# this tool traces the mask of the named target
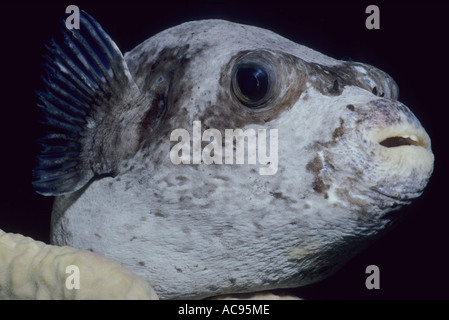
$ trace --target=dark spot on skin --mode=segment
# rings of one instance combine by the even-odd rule
[[[184,272],[183,271],[181,268],[175,267],[176,271],[180,273]]]
[[[102,238],[101,235],[100,235],[97,233],[95,233],[95,236],[100,239]]]
[[[166,112],[166,99],[164,93],[156,92],[155,96],[152,101],[150,106],[140,122],[140,142],[141,142],[150,135],[151,132],[155,131],[156,128],[160,121],[164,116]]]
[[[307,170],[310,171],[315,174],[319,174],[321,170],[322,168],[323,170],[323,165],[321,160],[318,155],[313,160],[308,163],[306,167]]]
[[[233,284],[233,287],[236,283],[236,279],[234,278],[229,278],[229,280],[232,286]]]
[[[179,203],[185,202],[190,201],[188,202],[192,201],[193,198],[190,196],[181,195],[178,200]]]
[[[272,195],[277,199],[282,199],[284,198],[282,193],[280,192],[270,192],[271,196]]]
[[[177,180],[181,183],[179,184],[182,185],[188,180],[185,176],[177,176],[176,179]]]
[[[321,169],[323,169],[323,164],[321,160],[317,155],[314,159],[307,164],[306,169],[314,174],[315,178],[313,182],[312,181],[312,186],[313,190],[319,193],[323,193],[325,198],[327,199],[328,197],[327,193],[324,191],[327,191],[330,187],[331,186],[325,184],[319,174],[320,174]]]
[[[334,141],[338,138],[344,135],[345,131],[344,130],[344,121],[341,117],[340,120],[340,126],[333,131],[332,137]]]
[[[130,241],[130,242],[138,238],[134,236],[128,240]]]
[[[338,80],[334,80],[333,86],[332,87],[329,92],[332,94],[336,95],[340,95],[341,93],[339,89],[339,87]]]
[[[253,224],[256,228],[258,230],[262,231],[264,229],[262,225],[257,222],[254,222]]]
[[[287,201],[289,203],[296,203],[297,201],[286,196],[284,196],[282,192],[270,192],[270,193],[275,199]]]
[[[215,178],[226,182],[231,180],[230,179],[230,178],[226,176],[222,176],[218,175],[216,176],[215,177]]]
[[[310,205],[306,203],[307,204],[304,204],[303,208],[306,209],[310,209]]]
[[[324,184],[323,180],[320,178],[316,178],[312,184],[312,186],[313,190],[319,193],[323,193],[325,198],[327,199],[328,197],[327,193],[324,192],[326,191],[330,188],[329,185]]]
[[[355,111],[355,109],[354,105],[350,104],[348,106],[347,104],[347,109],[349,109],[351,111]]]
[[[145,267],[145,262],[141,261],[137,263],[139,264],[138,265],[143,267],[144,265]]]
[[[157,211],[153,214],[157,217],[159,217],[166,218],[167,216],[167,215],[162,213],[158,211]]]

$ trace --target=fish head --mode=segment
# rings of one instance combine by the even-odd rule
[[[154,89],[165,82],[165,94],[156,93],[157,98],[163,97],[165,114],[161,121],[162,127],[156,136],[151,136],[143,149],[148,157],[147,168],[183,178],[183,172],[194,170],[192,186],[198,183],[213,186],[217,177],[226,177],[226,187],[234,191],[231,196],[226,191],[207,193],[210,214],[229,210],[229,202],[235,203],[235,210],[243,212],[254,210],[276,216],[278,211],[289,212],[304,223],[303,211],[314,211],[317,221],[335,221],[335,227],[340,228],[348,223],[345,219],[365,220],[371,227],[378,222],[380,230],[387,222],[386,215],[421,195],[432,173],[434,159],[428,134],[407,106],[398,101],[399,89],[392,77],[378,68],[363,63],[337,60],[286,39],[268,30],[217,20],[208,20],[187,23],[168,30],[146,41],[124,56],[134,79],[143,92],[154,94]],[[192,146],[185,162],[174,164],[168,153],[179,142],[171,137],[179,127],[190,132],[187,142]],[[226,154],[226,130],[242,129],[241,139],[246,143],[244,150],[239,150],[236,136],[232,142],[235,153]],[[275,140],[277,145],[271,151],[275,163],[261,164],[258,153],[261,145],[269,155],[271,143]],[[203,155],[210,156],[211,149],[220,155],[210,163],[204,163]],[[194,141],[194,122],[200,123],[201,129],[198,141]],[[243,152],[243,163],[237,164],[237,151]],[[219,131],[222,135],[211,138],[211,129]],[[252,199],[246,205],[232,199]],[[247,137],[251,133],[255,133],[257,141]],[[341,220],[335,212],[345,212]],[[193,160],[195,151],[199,157],[197,163]],[[259,130],[265,131],[266,135],[258,136]],[[250,164],[251,153],[257,154]],[[211,142],[218,143],[222,146],[218,149]],[[270,141],[270,132],[277,133]],[[229,161],[226,165],[226,157],[234,157]],[[247,147],[254,142],[256,148]]]
[[[82,111],[66,109],[73,117],[84,117],[81,133],[71,136],[67,125],[55,120],[62,133],[46,138],[43,158],[35,171],[37,190],[44,194],[57,195],[52,218],[52,243],[89,249],[115,258],[150,281],[161,298],[200,298],[221,294],[300,286],[320,280],[336,271],[344,262],[389,228],[396,216],[389,214],[420,195],[432,173],[433,161],[430,139],[418,120],[407,107],[398,101],[398,86],[388,74],[368,64],[333,59],[267,30],[220,20],[208,20],[188,22],[157,34],[123,56],[91,17],[86,16],[88,43],[101,39],[100,52],[109,52],[109,59],[99,59],[88,75],[71,79],[67,70],[89,59],[66,64],[64,55],[55,47],[57,70],[82,88],[71,100]],[[41,95],[48,111],[67,96],[51,88]],[[85,107],[77,98],[87,94],[93,101]],[[74,160],[58,154],[69,149],[73,151]],[[80,43],[87,53],[97,45]],[[60,118],[58,111],[49,111],[51,119]],[[90,84],[97,74],[101,85]],[[82,79],[89,83],[84,90]]]

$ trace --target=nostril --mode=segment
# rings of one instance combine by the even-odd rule
[[[378,143],[385,147],[390,148],[402,146],[412,145],[417,146],[424,146],[424,144],[420,142],[420,140],[414,135],[406,135],[402,136],[396,136],[387,138]]]

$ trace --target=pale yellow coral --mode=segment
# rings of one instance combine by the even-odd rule
[[[61,247],[49,245],[18,234],[5,233],[0,229],[0,299],[157,299],[157,295],[146,280],[134,274],[119,263],[88,251],[80,250],[70,247]],[[79,280],[79,289],[74,286],[70,277],[74,277],[72,281]]]

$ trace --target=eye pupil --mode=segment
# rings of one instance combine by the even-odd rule
[[[252,108],[257,107],[266,102],[270,86],[270,80],[268,72],[262,67],[256,64],[242,64],[238,65],[234,73],[233,82],[233,90],[238,99],[245,105]]]
[[[260,100],[264,97],[268,90],[268,76],[263,70],[252,67],[241,67],[237,72],[236,78],[241,92],[247,99],[255,102]]]

